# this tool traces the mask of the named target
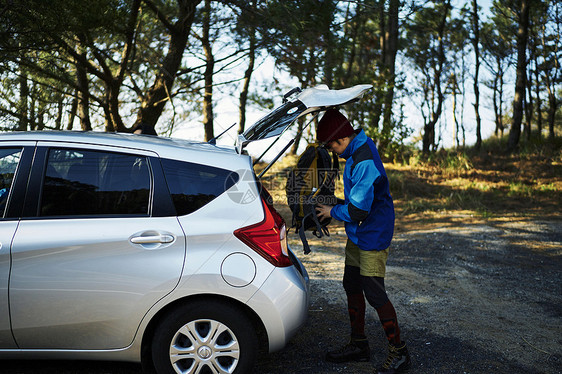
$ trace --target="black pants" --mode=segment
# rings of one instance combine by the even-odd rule
[[[348,309],[351,326],[351,333],[352,339],[360,340],[366,339],[365,330],[365,298],[376,311],[388,340],[390,344],[397,345],[401,343],[400,336],[400,331],[395,310],[386,293],[383,277],[370,277],[360,275],[360,268],[354,266],[346,265],[344,270],[343,285],[347,295]]]

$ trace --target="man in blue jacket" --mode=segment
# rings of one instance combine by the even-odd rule
[[[387,259],[394,229],[394,208],[386,173],[374,142],[361,130],[354,130],[346,117],[337,110],[329,109],[319,122],[317,130],[317,139],[329,150],[334,152],[346,160],[343,178],[345,200],[335,206],[317,205],[317,214],[320,219],[331,217],[344,222],[348,239],[345,250],[345,266],[343,284],[347,296],[349,316],[351,325],[351,338],[349,343],[340,349],[326,353],[326,360],[331,362],[370,361],[370,350],[365,331],[365,299],[376,310],[388,340],[388,358],[378,370],[379,374],[400,373],[410,368],[410,358],[406,345],[400,338],[400,331],[395,310],[385,291],[384,280]]]

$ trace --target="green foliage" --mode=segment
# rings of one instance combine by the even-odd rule
[[[534,157],[556,158],[561,159],[562,151],[562,137],[557,137],[551,140],[545,137],[544,135],[540,136],[536,133],[533,133],[530,139],[525,138],[521,140],[518,148],[514,155],[525,158]],[[491,136],[491,137],[483,141],[482,151],[481,153],[501,154],[506,149],[507,141],[508,141],[507,136],[501,137]],[[475,154],[474,150],[470,148],[466,152]]]
[[[5,9],[0,28],[0,55],[2,59],[0,63],[7,78],[12,77],[28,88],[28,99],[18,89],[14,92],[6,85],[0,86],[0,108],[10,111],[10,97],[17,101],[15,105],[18,109],[14,116],[29,124],[31,129],[37,127],[60,128],[64,108],[70,108],[77,85],[76,80],[76,57],[70,53],[83,54],[85,65],[88,58],[94,58],[94,53],[98,53],[98,64],[100,55],[105,55],[106,73],[114,72],[116,67],[115,59],[123,52],[122,36],[132,1],[114,0],[103,0],[92,2],[86,2],[74,0],[55,0],[47,2],[38,0],[23,0],[15,2],[10,2]],[[100,81],[92,75],[89,95],[101,102],[106,90],[98,85]],[[90,48],[90,54],[85,52]]]
[[[327,49],[336,47],[330,44],[330,35],[335,9],[335,2],[331,0],[284,0],[282,1],[268,1],[267,8],[264,13],[264,22],[258,24],[259,30],[270,43],[269,53],[274,57],[277,65],[286,69],[292,76],[296,77],[304,87],[315,85],[321,75],[324,64]]]
[[[447,1],[356,1],[340,2],[333,0],[228,0],[213,2],[212,29],[213,51],[216,55],[217,92],[237,97],[251,38],[256,37],[256,67],[267,57],[272,57],[277,67],[295,77],[303,87],[325,83],[336,89],[364,83],[373,84],[374,89],[361,100],[344,109],[354,124],[362,127],[378,141],[382,158],[404,164],[428,162],[452,170],[468,171],[470,167],[459,154],[440,155],[435,140],[429,156],[420,156],[415,146],[408,144],[414,129],[404,121],[404,106],[414,102],[421,115],[417,122],[427,124],[433,120],[431,115],[442,116],[438,108],[439,95],[465,95],[462,101],[467,103],[471,88],[465,89],[463,84],[470,79],[470,11],[459,9],[470,2],[451,2],[455,8],[448,13],[445,31],[441,37],[439,30]],[[184,21],[179,12],[180,7],[199,2],[187,0],[102,0],[91,2],[79,0],[20,0],[0,2],[0,127],[5,129],[24,128],[60,128],[69,118],[79,90],[78,69],[85,70],[86,94],[94,126],[98,129],[117,118],[130,125],[147,104],[157,78],[168,75],[176,79],[157,102],[166,104],[165,118],[185,120],[200,113],[203,61],[200,40],[200,6],[185,49],[175,55],[183,58],[178,71],[163,71],[162,66],[168,60],[173,26]],[[560,133],[560,65],[560,3],[552,0],[529,0],[533,28],[530,35],[536,59],[532,59],[529,50],[529,73],[537,72],[543,115],[543,129],[547,129],[546,119],[556,121],[553,133]],[[520,2],[516,0],[494,1],[489,18],[483,11],[481,36],[484,64],[495,79],[505,74],[504,86],[511,83]],[[272,107],[275,100],[287,89],[274,77],[263,82],[252,82],[249,102],[263,109]],[[389,78],[388,52],[385,43],[393,3],[400,6],[397,78]],[[558,147],[551,142],[535,135],[528,141],[522,138],[517,152],[531,154]],[[386,95],[392,88],[394,95],[391,120],[383,119]],[[547,118],[548,100],[547,87],[553,88],[557,114]],[[132,33],[134,42],[130,56],[122,54]],[[502,109],[506,109],[512,90],[502,86],[505,92]],[[489,105],[490,97],[483,90],[481,106]],[[121,111],[109,108],[111,93]],[[472,123],[460,123],[466,130],[471,130]],[[450,111],[450,102],[444,101],[444,110]]]
[[[167,86],[166,101],[178,97],[183,98],[192,92],[185,88],[193,80],[187,69],[178,73],[171,57],[175,53],[181,61],[183,50],[178,40],[178,32],[186,17],[181,15],[180,2],[184,8],[201,0],[171,0],[148,2],[137,0],[103,0],[91,2],[76,0],[55,0],[47,2],[38,0],[23,0],[8,3],[1,16],[7,21],[0,23],[0,70],[11,76],[18,76],[30,86],[41,88],[45,95],[29,92],[34,95],[28,102],[20,92],[16,92],[17,108],[28,107],[24,110],[13,110],[14,103],[10,103],[7,86],[0,87],[0,109],[28,122],[31,128],[43,120],[35,114],[43,113],[51,128],[58,127],[62,113],[75,117],[76,99],[83,104],[81,119],[93,118],[94,127],[100,129],[104,124],[106,129],[126,131],[123,119],[131,125],[142,107],[143,100],[150,100],[152,87],[163,87],[154,83],[161,77],[162,82],[170,76],[181,76],[182,88],[174,91]],[[167,64],[168,70],[162,75],[162,64]],[[59,96],[43,98],[53,91]],[[85,78],[80,81],[78,72],[83,72]],[[157,105],[145,104],[145,108],[160,105],[161,101]]]
[[[417,152],[415,147],[411,144],[407,144],[407,139],[412,135],[413,130],[404,123],[402,115],[393,121],[391,126],[390,133],[386,133],[377,127],[371,126],[364,126],[364,129],[367,135],[374,139],[378,143],[383,143],[386,145],[383,149],[379,148],[380,157],[384,160],[404,164],[408,164],[410,160]]]

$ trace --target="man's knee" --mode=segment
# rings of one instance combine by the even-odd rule
[[[371,306],[375,308],[378,308],[384,305],[389,300],[387,294],[385,290],[384,282],[384,278],[380,277],[374,277],[362,276],[362,284],[365,297]]]
[[[343,285],[344,289],[347,294],[355,294],[363,292],[361,276],[359,267],[347,265],[345,267],[343,279]]]

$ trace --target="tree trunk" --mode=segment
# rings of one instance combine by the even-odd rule
[[[20,93],[19,106],[18,110],[19,112],[19,119],[17,129],[17,131],[27,131],[29,121],[28,104],[29,90],[27,74],[22,70],[20,73],[19,82],[19,89]]]
[[[64,106],[64,104],[62,96],[61,96],[57,104],[57,115],[55,121],[55,129],[57,130],[61,130],[62,128],[62,121]]]
[[[504,72],[502,68],[501,70],[501,63],[502,62],[498,61],[498,67],[500,68],[499,73],[500,71],[499,82],[499,116],[500,124],[499,122],[500,128],[501,136],[503,139],[505,128],[505,126],[503,122],[503,104],[504,82]]]
[[[499,89],[498,85],[499,77],[499,73],[496,73],[493,79],[492,98],[493,108],[495,116],[495,128],[494,133],[496,137],[499,135],[500,123],[500,117],[498,101],[498,93]]]
[[[464,119],[465,110],[465,105],[466,89],[465,85],[466,81],[464,78],[467,69],[466,66],[465,55],[461,53],[461,77],[463,77],[461,86],[459,86],[459,89],[462,100],[461,99],[460,122],[460,127],[462,135],[462,148],[464,149],[466,146],[466,131]]]
[[[392,110],[394,98],[396,59],[398,49],[399,29],[399,14],[400,0],[390,0],[388,15],[388,28],[385,34],[385,50],[386,48],[384,64],[387,74],[387,89],[384,100],[383,127],[383,148],[387,145],[390,140],[390,136],[392,129]]]
[[[534,121],[534,109],[533,86],[533,74],[532,65],[536,60],[537,49],[536,46],[536,41],[533,22],[530,19],[528,27],[529,31],[528,44],[529,55],[527,64],[528,68],[526,75],[526,89],[527,91],[524,102],[525,106],[525,127],[524,125],[525,136],[527,140],[531,140],[532,129],[532,125]],[[535,65],[535,70],[537,70],[539,66]]]
[[[102,109],[104,113],[104,120],[105,118],[104,124],[104,128],[106,132],[113,132],[117,131],[112,120],[112,115],[108,106],[107,103],[103,103],[105,104],[102,104]]]
[[[238,132],[239,134],[243,133],[245,129],[246,117],[246,109],[250,83],[252,74],[254,70],[255,62],[256,37],[255,32],[255,28],[252,28],[250,34],[248,57],[248,66],[245,72],[244,76],[243,87],[239,99],[239,125]]]
[[[77,83],[78,88],[77,92],[78,106],[78,117],[79,115],[81,129],[84,131],[91,131],[92,129],[89,113],[89,84],[87,74],[85,68],[81,64],[77,63],[76,65]]]
[[[40,131],[44,130],[45,125],[44,120],[44,113],[42,109],[40,109],[37,114],[37,125],[36,130]]]
[[[455,74],[452,74],[452,94],[453,98],[452,105],[452,112],[455,132],[455,136],[454,136],[457,149],[460,148],[459,129],[459,123],[457,115],[457,101],[458,85],[457,81],[456,76]]]
[[[136,125],[142,122],[152,126],[155,126],[163,110],[166,103],[169,99],[169,93],[175,80],[177,72],[181,64],[183,53],[186,47],[189,35],[194,18],[197,5],[202,1],[200,0],[178,0],[179,12],[177,20],[170,30],[170,41],[167,53],[162,62],[161,68],[152,86],[143,100],[135,124]]]
[[[482,143],[481,126],[481,119],[479,111],[479,103],[480,99],[479,84],[480,55],[479,44],[479,24],[478,5],[477,0],[472,0],[473,10],[472,18],[474,37],[472,41],[475,54],[475,68],[474,85],[473,83],[475,97],[475,101],[474,106],[476,121],[476,142],[475,146],[478,151],[481,147]]]
[[[125,44],[121,55],[121,59],[118,70],[115,72],[107,66],[105,62],[106,56],[99,56],[94,53],[100,62],[104,72],[104,80],[106,91],[106,99],[109,116],[106,120],[106,128],[113,129],[120,132],[130,131],[126,127],[119,112],[120,106],[119,96],[121,89],[130,60],[134,47],[135,29],[137,24],[141,5],[141,0],[134,0],[131,5],[131,13],[125,29]]]
[[[555,96],[552,90],[549,90],[549,101],[548,118],[549,134],[549,138],[551,141],[554,140],[555,134],[554,129],[555,119],[557,108],[557,101]]]
[[[28,122],[29,130],[33,131],[36,130],[37,125],[36,122],[36,116],[35,112],[36,102],[35,98],[32,94],[29,104],[28,109]]]
[[[554,56],[554,76],[551,77],[549,70],[547,68],[543,71],[545,79],[545,83],[548,93],[548,99],[549,105],[547,115],[547,119],[549,131],[548,137],[550,141],[553,141],[555,137],[554,124],[555,126],[555,118],[558,104],[556,96],[556,83],[559,79],[558,76],[560,65],[556,56],[558,56],[558,47],[560,44],[560,23],[557,23],[556,28],[557,29],[555,43]],[[545,39],[546,31],[546,27],[543,23],[542,30],[543,30],[542,41],[543,49],[546,49],[546,43]],[[556,5],[555,15],[555,19],[559,19],[559,7]]]
[[[527,73],[527,82],[526,86],[527,92],[525,103],[525,117],[526,119],[524,128],[526,139],[530,141],[531,135],[531,130],[533,121],[534,109],[534,104],[532,94],[532,83],[533,85],[532,76],[532,71],[529,65],[529,70]]]
[[[329,24],[325,24],[324,35],[325,42],[324,49],[325,53],[324,64],[324,77],[323,81],[329,88],[333,88],[334,81],[333,75],[335,63],[335,52],[336,50],[335,39],[333,31],[333,15],[335,11],[336,7],[333,0],[331,0],[322,6],[327,7],[333,10],[331,19]]]
[[[351,42],[350,50],[349,54],[349,58],[347,62],[347,69],[345,73],[345,79],[340,84],[347,84],[351,81],[353,73],[353,69],[356,63],[358,48],[357,44],[358,35],[362,34],[365,23],[365,18],[362,14],[364,7],[362,7],[360,1],[357,5],[355,16],[353,19],[354,24],[351,28],[348,38]]]
[[[429,154],[430,150],[435,150],[435,126],[439,119],[442,112],[444,97],[441,85],[441,76],[446,59],[444,47],[445,41],[444,37],[446,22],[451,8],[450,0],[444,4],[444,13],[439,25],[438,34],[439,45],[438,50],[438,67],[434,68],[434,79],[437,98],[437,106],[432,108],[429,122],[425,123],[424,128],[424,132],[422,142],[422,151],[425,155]]]
[[[114,131],[123,132],[127,131],[126,127],[119,113],[120,104],[119,99],[119,95],[121,84],[118,79],[115,79],[109,76],[106,81],[106,98],[107,104],[106,123],[107,121],[106,128],[110,131]]]
[[[298,153],[298,149],[300,145],[300,142],[302,138],[302,134],[304,125],[304,118],[301,117],[298,121],[297,119],[298,124],[297,133],[295,137],[295,140],[290,150],[289,155],[295,155]],[[313,68],[306,71],[306,77],[300,77],[299,80],[301,87],[304,89],[310,86],[309,82],[313,82],[315,72]],[[316,66],[316,61],[315,56],[311,52],[308,66],[312,67]]]
[[[70,111],[68,117],[68,122],[66,128],[68,130],[72,130],[73,128],[74,120],[77,114],[78,102],[77,96],[76,96],[72,98],[72,101]],[[78,95],[78,92],[76,92],[76,95]]]
[[[540,93],[540,80],[538,64],[538,58],[536,54],[535,57],[535,67],[536,65],[535,74],[535,91],[537,102],[537,128],[539,139],[542,139],[542,113]]]
[[[386,33],[386,25],[385,0],[378,0],[379,22],[379,41],[381,52],[380,59],[377,64],[380,74],[374,87],[374,106],[372,110],[373,116],[372,123],[378,130],[380,119],[382,114],[385,90],[385,82],[387,77],[387,73],[385,65],[385,57],[387,52],[386,47],[386,41],[385,37]],[[379,151],[384,146],[379,142]]]
[[[213,119],[214,121],[213,106],[213,83],[214,65],[215,63],[210,40],[211,4],[211,0],[205,0],[205,4],[203,16],[203,28],[202,43],[206,61],[204,76],[204,81],[205,85],[204,89],[203,106],[203,122],[205,134],[205,141],[208,141],[214,137],[214,126]]]
[[[519,16],[519,26],[517,36],[517,47],[518,53],[516,73],[516,78],[515,93],[513,105],[513,115],[512,124],[508,140],[507,149],[510,152],[515,150],[519,142],[521,133],[521,126],[523,115],[523,102],[526,90],[526,54],[528,33],[529,15],[529,8],[527,0],[520,0],[521,9]]]

